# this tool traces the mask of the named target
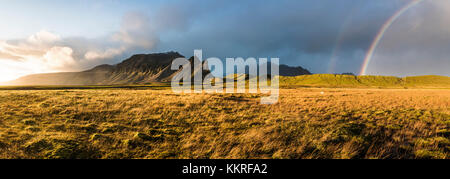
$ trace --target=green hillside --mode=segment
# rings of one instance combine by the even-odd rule
[[[360,76],[344,75],[322,74],[317,74],[313,75],[305,75],[293,77],[280,77],[280,86],[284,87],[297,86],[325,87],[373,87],[396,88],[414,87],[437,88],[450,88],[450,77],[440,76],[426,76],[406,77],[402,78],[391,76]]]
[[[427,76],[420,76],[410,77],[406,77],[402,79],[406,86],[416,87],[420,87],[425,86],[423,87],[431,86],[435,86],[450,87],[450,77],[442,76],[434,76],[431,75]]]

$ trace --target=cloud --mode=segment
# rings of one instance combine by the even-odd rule
[[[57,35],[44,30],[40,31],[35,34],[30,36],[27,40],[28,43],[41,46],[45,46],[61,40],[61,37]]]
[[[43,59],[50,69],[56,70],[61,68],[63,69],[68,66],[74,65],[76,63],[72,55],[73,54],[73,50],[69,47],[62,47],[57,46],[50,48],[43,57]]]
[[[104,50],[91,50],[85,53],[84,57],[88,60],[107,59],[111,59],[115,57],[119,56],[125,53],[138,49],[152,49],[156,46],[159,41],[159,38],[154,26],[150,25],[151,21],[146,14],[136,12],[132,12],[125,15],[123,18],[120,30],[111,36],[112,43],[118,44],[118,47],[107,48]]]
[[[410,9],[401,16],[387,31],[377,48],[369,66],[367,73],[369,74],[402,76],[415,75],[445,75],[450,76],[450,27],[447,25],[450,20],[450,2],[446,0],[435,0],[431,1],[426,1]]]
[[[85,52],[84,58],[88,60],[108,59],[111,59],[124,53],[128,49],[125,47],[122,47],[118,48],[111,48],[101,52],[95,51],[88,51],[86,54]]]
[[[0,51],[0,59],[7,59],[15,61],[20,61],[22,58],[18,56],[13,55],[9,53],[7,53]]]
[[[154,27],[150,23],[150,19],[145,15],[141,13],[129,13],[124,16],[121,27],[120,31],[113,35],[113,40],[120,42],[128,46],[136,46],[148,48],[153,48],[157,41],[158,36],[155,36],[156,33]]]
[[[4,65],[0,68],[4,73],[8,72],[10,74],[0,77],[0,81],[12,80],[21,76],[36,73],[64,71],[77,71],[84,70],[103,63],[116,63],[124,57],[142,49],[151,49],[155,47],[159,41],[157,32],[154,29],[146,15],[139,13],[128,13],[123,17],[121,28],[107,37],[93,39],[89,39],[81,37],[76,37],[62,38],[58,35],[45,30],[40,31],[24,39],[19,39],[4,41],[0,41],[0,63]],[[9,70],[5,69],[13,67],[18,70]]]
[[[70,69],[70,65],[74,65],[76,61],[73,57],[73,48],[66,46],[62,46],[56,45],[63,40],[58,36],[48,31],[41,31],[37,33],[30,36],[29,38],[9,41],[0,41],[0,61],[8,61],[8,63],[15,63],[18,65],[22,64],[24,68],[28,68],[27,65],[33,64],[37,66],[28,67],[35,69],[41,69],[38,71],[50,71],[63,70]]]
[[[67,46],[58,46],[57,44],[63,40],[59,36],[47,31],[41,31],[32,35],[28,38],[24,39],[5,41],[0,41],[0,69],[2,72],[2,76],[0,76],[0,81],[8,81],[19,77],[25,75],[36,73],[50,72],[72,70],[70,66],[77,66],[76,61],[73,57],[73,49]]]
[[[333,51],[338,48],[336,54],[338,61],[346,61],[337,63],[336,71],[349,70],[356,73],[363,59],[357,59],[354,54],[366,51],[382,24],[399,8],[404,4],[405,0],[379,1],[372,1],[344,0],[340,1],[330,0],[314,0],[294,1],[282,0],[280,1],[266,1],[262,4],[258,1],[245,1],[237,4],[229,3],[218,9],[209,8],[213,3],[203,2],[201,7],[193,7],[194,1],[184,1],[178,5],[188,9],[193,8],[205,14],[193,14],[194,18],[187,27],[186,32],[181,32],[172,38],[164,38],[158,49],[164,50],[175,49],[185,54],[192,54],[192,50],[198,48],[203,49],[206,56],[231,57],[241,56],[246,57],[280,57],[280,63],[292,65],[301,65],[316,73],[326,73]]]
[[[237,4],[224,1],[205,2],[199,3],[187,0],[174,5],[176,9],[190,9],[193,14],[184,14],[184,30],[174,35],[163,38],[157,47],[158,51],[175,50],[191,56],[193,49],[203,49],[204,56],[215,56],[220,58],[231,57],[280,57],[280,63],[292,65],[300,65],[307,68],[315,73],[336,73],[349,72],[358,73],[363,62],[366,53],[383,24],[399,10],[412,0],[393,0],[371,1],[347,0],[314,0],[292,1],[287,0],[273,1],[245,1]],[[449,75],[450,61],[447,57],[450,52],[450,29],[448,25],[450,14],[449,1],[444,0],[425,1],[414,10],[404,14],[391,28],[376,51],[373,61],[369,67],[372,74],[387,75],[407,75],[430,74]],[[216,8],[215,3],[220,3],[221,8]]]

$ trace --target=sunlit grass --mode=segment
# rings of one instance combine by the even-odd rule
[[[85,89],[0,90],[0,158],[449,158],[450,110],[450,90],[400,89],[322,89],[316,88],[282,89],[279,103],[272,105],[261,105],[259,94],[174,94],[168,89],[152,90],[148,88],[142,89],[117,88],[97,90]]]

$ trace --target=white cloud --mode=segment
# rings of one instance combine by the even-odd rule
[[[63,71],[77,71],[84,70],[103,63],[114,63],[114,59],[137,49],[153,49],[159,41],[156,30],[150,25],[150,21],[146,15],[138,13],[129,13],[123,17],[121,28],[116,32],[107,37],[96,39],[88,39],[80,37],[62,38],[58,35],[45,30],[42,30],[24,39],[0,41],[0,70],[2,74],[0,81],[12,80],[21,76],[36,73],[54,72]]]
[[[77,49],[70,47],[70,44],[66,45],[60,45],[65,43],[65,41],[57,35],[47,31],[43,30],[24,39],[5,41],[0,41],[0,70],[1,72],[0,81],[7,81],[12,80],[21,76],[37,73],[55,72],[62,71],[81,71],[88,61],[96,60],[92,55],[88,55],[91,59],[75,58],[74,54]],[[111,57],[119,53],[108,52],[107,54],[103,54],[102,58]],[[100,54],[95,57],[100,58]]]
[[[53,43],[61,40],[60,36],[49,32],[44,30],[40,30],[42,31],[35,33],[37,34],[32,35],[28,38],[28,42],[32,44],[41,45],[46,45],[51,44]]]
[[[73,57],[73,50],[69,47],[63,47],[55,46],[48,50],[46,53],[43,57],[43,58],[50,69],[63,69],[67,66],[74,65],[76,62]]]
[[[122,47],[118,48],[111,48],[106,50],[102,52],[96,51],[88,51],[86,54],[85,52],[84,58],[87,60],[107,59],[110,59],[115,57],[124,53],[127,49],[126,47]]]

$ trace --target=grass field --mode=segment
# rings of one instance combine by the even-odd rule
[[[392,76],[360,76],[344,75],[322,74],[316,74],[312,75],[304,75],[292,77],[280,77],[280,86],[289,87],[303,87],[307,86],[311,87],[330,87],[334,88],[338,87],[355,88],[443,88],[450,89],[450,77],[444,76],[432,76],[434,75],[421,76],[405,77],[401,78]]]
[[[40,88],[40,90],[0,90],[0,158],[204,158],[277,158],[385,158],[450,158],[450,89],[356,89],[334,88],[311,88],[281,89],[280,103],[273,105],[260,105],[260,94],[173,94],[170,90],[163,88],[137,87],[139,88],[93,88],[86,89]]]

